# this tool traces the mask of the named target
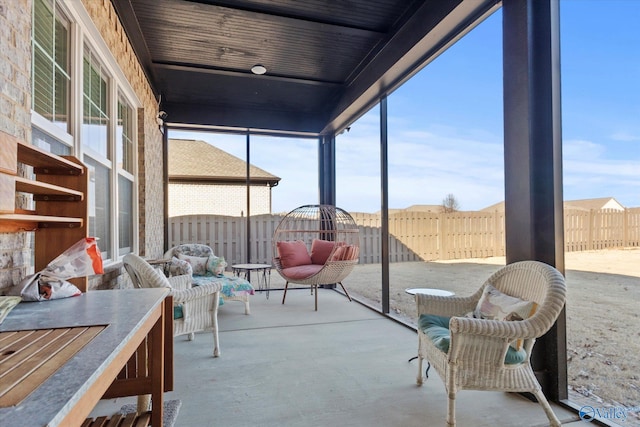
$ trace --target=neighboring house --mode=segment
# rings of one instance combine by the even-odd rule
[[[582,210],[593,210],[610,209],[622,211],[626,208],[618,202],[614,197],[605,197],[601,198],[585,199],[564,201],[564,209],[567,210],[571,209]],[[480,211],[490,212],[497,211],[504,212],[505,208],[504,201],[502,201],[482,209]]]
[[[180,139],[169,139],[168,173],[169,177],[168,212],[169,217],[185,215],[202,215],[209,214],[235,216],[243,216],[247,214],[246,161],[234,156],[204,141]],[[255,166],[250,165],[250,215],[271,214],[272,187],[277,185],[281,179]]]
[[[419,204],[421,205],[412,205],[406,208],[398,209],[389,209],[389,214],[391,215],[396,213],[409,212],[427,212],[440,213],[444,210],[442,205],[425,205]]]
[[[618,202],[615,198],[611,197],[606,197],[604,198],[586,199],[567,201],[565,201],[564,206],[565,209],[593,210],[610,209],[620,211],[622,211],[626,208]]]

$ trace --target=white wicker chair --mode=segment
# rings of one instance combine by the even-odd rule
[[[311,293],[315,295],[315,310],[318,310],[317,293],[318,285],[326,285],[339,284],[350,301],[350,297],[342,282],[351,272],[358,262],[359,252],[359,229],[353,218],[346,211],[331,205],[306,205],[297,208],[288,213],[281,221],[274,232],[273,241],[273,263],[277,271],[286,280],[282,303],[284,304],[289,283],[311,286]],[[311,263],[289,267],[283,264],[281,243],[303,242],[310,255],[309,259]],[[314,241],[319,241],[329,245],[323,255],[315,263],[314,250]]]
[[[174,337],[187,334],[189,340],[193,340],[195,332],[212,329],[214,341],[213,357],[220,356],[217,315],[222,284],[218,282],[191,288],[191,278],[188,274],[167,278],[143,259],[133,254],[127,254],[123,260],[124,266],[135,287],[142,288],[167,287],[173,289],[169,292],[173,297],[175,306],[179,306],[182,311],[182,317],[174,320]]]
[[[425,314],[440,316],[451,316],[449,323],[450,342],[447,354],[438,348],[419,326],[418,386],[423,382],[422,360],[426,358],[444,381],[448,396],[447,426],[455,426],[455,398],[458,391],[466,389],[533,393],[543,408],[552,426],[561,425],[545,397],[530,365],[530,358],[535,339],[546,333],[556,320],[565,303],[566,289],[564,277],[554,268],[538,261],[522,261],[505,266],[491,276],[478,291],[468,297],[448,297],[416,294],[418,316]],[[464,317],[465,313],[473,312],[486,284],[490,284],[502,293],[538,303],[538,307],[535,313],[527,319],[518,321],[500,321]],[[510,343],[521,338],[526,356],[524,362],[516,364],[505,364],[505,357]]]

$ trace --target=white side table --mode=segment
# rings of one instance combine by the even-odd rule
[[[412,295],[421,294],[425,294],[437,296],[454,296],[456,293],[449,291],[440,289],[428,288],[410,288],[405,290],[406,293]]]

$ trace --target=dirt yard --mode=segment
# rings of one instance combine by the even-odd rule
[[[566,309],[567,321],[568,369],[570,401],[599,408],[608,406],[636,408],[636,412],[630,412],[624,425],[640,426],[640,416],[637,411],[640,405],[640,248],[578,252],[567,253],[565,262],[568,293]],[[390,288],[391,310],[393,314],[415,325],[415,304],[412,296],[406,294],[405,289],[413,287],[430,287],[450,290],[460,295],[469,294],[478,289],[482,282],[505,263],[504,257],[431,262],[394,263],[390,267]],[[375,306],[380,307],[381,296],[380,281],[380,265],[359,265],[344,283],[350,293],[359,295]]]

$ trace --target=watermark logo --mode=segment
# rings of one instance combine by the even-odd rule
[[[626,407],[622,406],[602,407],[587,406],[580,407],[579,416],[583,421],[590,422],[597,418],[603,420],[611,420],[625,422],[629,412],[640,412],[640,407]]]

